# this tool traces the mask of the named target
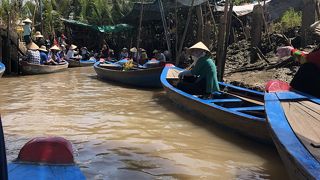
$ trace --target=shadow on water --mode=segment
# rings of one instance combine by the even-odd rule
[[[243,135],[227,127],[223,126],[208,119],[194,112],[189,111],[169,99],[164,91],[160,92],[154,93],[153,100],[168,110],[177,114],[187,121],[191,122],[194,125],[207,130],[207,131],[224,140],[234,144],[242,149],[249,151],[261,157],[266,160],[262,167],[264,167],[264,172],[267,172],[267,174],[273,174],[268,171],[278,171],[278,175],[283,179],[288,179],[288,176],[285,170],[285,168],[278,154],[276,147],[272,144],[268,144],[264,143]],[[244,169],[239,169],[236,174],[238,178],[242,179],[244,175],[247,179],[248,172]],[[255,179],[259,179],[259,173],[256,178],[253,173],[251,178]],[[280,177],[266,177],[265,178],[277,179]],[[261,171],[260,169],[256,171]]]

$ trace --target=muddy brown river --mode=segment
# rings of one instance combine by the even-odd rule
[[[92,67],[68,69],[64,72],[54,74],[30,76],[10,77],[0,79],[0,111],[4,127],[8,161],[14,160],[17,156],[20,148],[31,138],[39,136],[62,136],[72,142],[76,161],[88,179],[196,179],[288,179],[285,169],[274,147],[258,143],[225,129],[203,121],[172,103],[162,90],[150,90],[138,89],[98,80]]]

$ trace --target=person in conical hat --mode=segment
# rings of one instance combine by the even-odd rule
[[[48,63],[51,64],[60,64],[58,63],[62,62],[62,60],[59,54],[59,53],[61,49],[56,45],[55,45],[51,47],[50,50],[51,51],[49,55],[50,59],[49,57]]]
[[[26,44],[29,44],[31,41],[31,31],[32,33],[31,25],[32,21],[28,18],[24,20],[23,21],[24,24],[23,29],[23,37]]]
[[[285,46],[277,48],[277,56],[280,58],[288,56],[292,56],[295,61],[300,62],[301,66],[295,75],[289,85],[296,90],[309,94],[316,97],[320,98],[320,50],[318,49],[312,52],[308,53],[297,49],[291,46]],[[310,26],[310,31],[314,37],[315,40],[320,40],[320,20]]]
[[[67,53],[65,58],[67,59],[65,60],[80,60],[82,57],[80,55],[76,57],[76,56],[74,55],[78,53],[74,50],[78,47],[75,45],[71,44],[69,47],[69,49]]]
[[[26,61],[32,64],[40,64],[40,53],[38,49],[40,48],[34,43],[32,42],[27,45],[27,50],[28,48],[26,55]]]
[[[220,91],[218,83],[216,66],[213,59],[211,57],[211,53],[208,47],[202,42],[199,42],[189,48],[188,51],[196,62],[194,66],[191,70],[186,70],[182,71],[179,75],[180,81],[178,84],[178,88],[183,91],[190,94],[202,94],[206,98],[212,98],[213,94],[217,93]]]
[[[39,47],[43,45],[45,45],[45,41],[44,37],[41,33],[40,31],[37,31],[34,36],[35,38],[35,42]]]
[[[40,64],[47,64],[48,60],[48,52],[46,48],[47,47],[43,45],[39,48],[40,56],[40,61],[41,59]]]

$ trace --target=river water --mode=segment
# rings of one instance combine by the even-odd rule
[[[8,161],[14,160],[17,156],[20,148],[30,139],[37,136],[60,136],[64,137],[72,142],[76,161],[88,179],[231,179],[288,179],[285,169],[274,147],[269,146],[255,142],[230,131],[201,120],[178,107],[166,98],[165,93],[161,90],[144,90],[119,85],[98,80],[92,67],[68,69],[64,72],[45,75],[10,77],[0,79],[0,111],[4,127]]]

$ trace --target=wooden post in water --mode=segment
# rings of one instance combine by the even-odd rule
[[[169,33],[168,28],[165,17],[163,5],[162,0],[159,0],[159,6],[161,14],[162,21],[163,25],[166,38],[167,47],[170,54],[171,54],[172,50],[171,52],[171,45],[169,37],[168,38]]]
[[[302,45],[303,47],[307,45],[311,42],[311,34],[309,30],[311,24],[313,24],[318,18],[316,14],[316,9],[318,1],[319,0],[304,0],[303,3],[304,3],[302,11],[302,20],[301,29],[302,41]]]
[[[228,45],[230,31],[231,25],[231,18],[232,14],[233,2],[230,3],[229,0],[226,0],[224,10],[224,15],[221,17],[220,22],[218,39],[217,48],[217,61],[218,79],[219,81],[223,81],[224,72],[224,68],[226,59],[226,53]],[[229,4],[230,6],[230,8],[228,10]]]
[[[200,5],[196,7],[196,11],[198,22],[197,20],[198,24],[197,37],[197,41],[203,41],[204,33],[204,20],[202,12],[202,6]]]
[[[140,14],[139,25],[138,30],[137,45],[137,49],[139,49],[140,45],[141,31],[142,22],[143,16],[144,2],[144,0],[142,0],[141,5]]]
[[[8,16],[7,29],[6,46],[7,46],[6,51],[7,51],[6,54],[6,60],[7,64],[6,65],[6,72],[7,74],[11,74],[11,46],[10,31],[10,25],[11,21],[10,23],[11,16],[10,12],[8,12]]]
[[[194,1],[196,0],[192,0],[192,3],[190,8],[189,9],[187,20],[184,31],[182,37],[181,41],[179,42],[181,42],[179,48],[178,54],[178,58],[176,60],[176,67],[179,63],[180,55],[182,51],[184,42],[185,40],[186,35],[189,25],[191,18],[194,5]]]
[[[259,49],[261,45],[262,33],[263,28],[264,24],[263,13],[263,9],[261,5],[259,4],[254,6],[252,15],[251,34],[251,46],[250,61],[251,63],[255,63],[257,61],[258,57],[256,49],[258,47]]]
[[[178,44],[179,40],[178,31],[178,0],[175,0],[175,53],[176,61],[180,61],[177,59],[179,58],[178,53]]]

